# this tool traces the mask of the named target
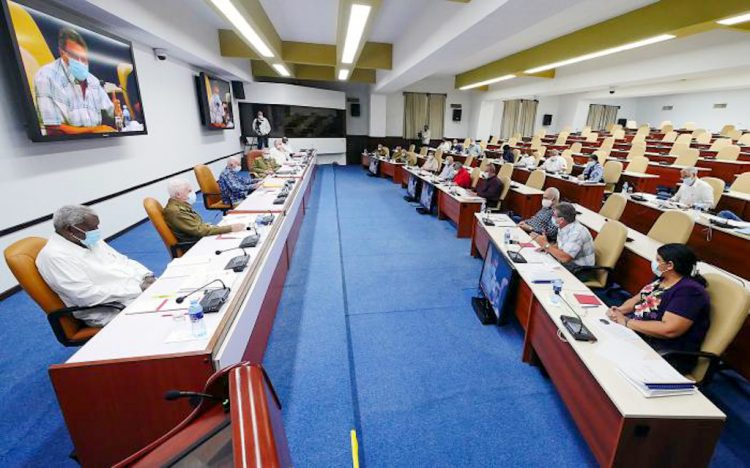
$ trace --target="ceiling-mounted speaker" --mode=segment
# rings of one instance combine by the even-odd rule
[[[623,126],[621,127],[625,127],[627,124],[627,120],[626,118],[622,118],[617,120],[617,124]]]
[[[240,81],[231,81],[232,92],[233,92],[235,99],[242,100],[246,99],[245,98],[244,87],[244,83]]]
[[[544,114],[543,117],[543,123],[542,121],[543,126],[550,126],[552,123],[552,117],[554,117],[550,114]]]
[[[462,109],[453,109],[452,114],[452,120],[455,122],[460,122],[462,117]]]

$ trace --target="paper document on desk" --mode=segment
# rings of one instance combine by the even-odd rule
[[[218,224],[220,226],[224,226],[238,223],[243,224],[246,226],[253,224],[255,221],[255,215],[244,214],[242,215],[231,215],[231,214],[224,217]],[[232,233],[235,237],[239,236],[242,237],[244,233]]]
[[[218,280],[222,281],[226,286],[231,288],[238,274],[231,270],[208,271],[202,270],[193,273],[180,283],[179,291],[183,292],[193,290],[202,286],[212,281],[217,280],[205,288],[210,290],[215,289],[219,289],[223,287]]]
[[[188,328],[189,323],[183,328],[178,328],[174,330],[168,334],[164,341],[166,343],[177,343],[189,341],[194,341],[207,340],[211,337],[208,335],[201,337],[194,337],[190,328]]]
[[[537,252],[535,249],[527,248],[521,250],[520,253],[527,261],[529,263],[535,264],[554,265],[559,265],[559,263],[555,261],[553,257],[543,252]],[[548,268],[544,269],[549,272]]]
[[[590,323],[597,323],[594,321],[590,321],[587,325],[590,329],[595,328],[591,331],[599,338],[595,346],[595,353],[616,365],[625,360],[634,360],[641,361],[645,355],[645,351],[634,344],[627,341],[623,341],[618,339],[612,339],[597,324],[592,327]]]
[[[542,283],[550,283],[555,280],[562,279],[560,274],[546,266],[539,264],[527,267],[526,270],[529,276],[529,280],[533,283],[541,284]],[[523,256],[529,260],[524,250]]]
[[[592,321],[594,325],[595,331],[598,336],[607,336],[607,341],[619,343],[637,343],[642,339],[632,330],[606,318],[609,323],[605,324],[598,320]],[[640,351],[641,355],[644,352]]]
[[[617,370],[625,379],[639,390],[646,398],[691,394],[696,391],[695,382],[686,378],[678,372],[664,360],[659,358],[647,359],[630,359],[626,358],[617,363]]]
[[[131,304],[126,308],[125,315],[137,315],[149,313],[153,313],[179,311],[186,311],[191,303],[188,300],[184,301],[180,304],[176,303],[177,294],[167,295],[149,295],[144,293],[140,296]],[[202,295],[196,294],[197,299]]]
[[[210,257],[206,255],[195,255],[193,256],[177,258],[171,261],[160,278],[166,278],[188,276],[197,270],[204,270],[210,264]]]

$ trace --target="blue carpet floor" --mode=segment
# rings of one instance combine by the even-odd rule
[[[455,228],[447,222],[420,215],[401,198],[403,192],[389,181],[366,177],[358,167],[320,167],[285,288],[264,363],[284,405],[285,428],[296,467],[343,467],[351,465],[349,430],[357,429],[363,466],[590,466],[596,464],[552,385],[537,369],[520,362],[522,337],[517,325],[501,328],[480,326],[469,305],[482,263],[469,256],[469,240],[455,238]],[[0,448],[0,466],[76,466],[66,458],[72,447],[45,369],[64,360],[74,351],[58,346],[39,308],[22,292],[0,303],[0,339],[9,344],[0,359]],[[706,393],[729,417],[714,457],[713,467],[750,465],[750,384],[731,375],[719,377]],[[170,258],[150,223],[142,224],[111,243],[115,248],[160,273]],[[199,209],[210,221],[219,216]]]

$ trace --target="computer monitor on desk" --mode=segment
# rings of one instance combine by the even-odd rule
[[[507,322],[510,313],[507,309],[511,306],[512,302],[510,299],[517,286],[518,274],[511,261],[499,252],[493,243],[489,241],[480,277],[479,285],[483,298],[473,298],[473,306],[480,319],[484,323],[494,323],[503,324]],[[490,312],[493,316],[489,317]]]

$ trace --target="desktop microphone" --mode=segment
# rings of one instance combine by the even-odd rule
[[[224,290],[228,290],[229,289],[221,279],[215,279],[198,288],[192,291],[185,295],[176,298],[175,302],[180,305],[186,298],[195,293],[202,290],[209,285],[213,283],[218,282],[222,285]]]
[[[578,330],[574,331],[571,326],[569,321],[564,319],[565,316],[561,316],[561,321],[575,339],[579,341],[583,341],[596,342],[597,340],[595,336],[591,332],[583,323],[582,317],[578,313],[563,296],[561,290],[561,293],[557,295],[574,314],[578,320]]]
[[[240,246],[235,247],[221,250],[217,250],[215,251],[215,255],[220,255],[225,252],[235,250],[240,249],[243,251],[243,255],[247,255],[246,251],[245,251],[244,247]]]

